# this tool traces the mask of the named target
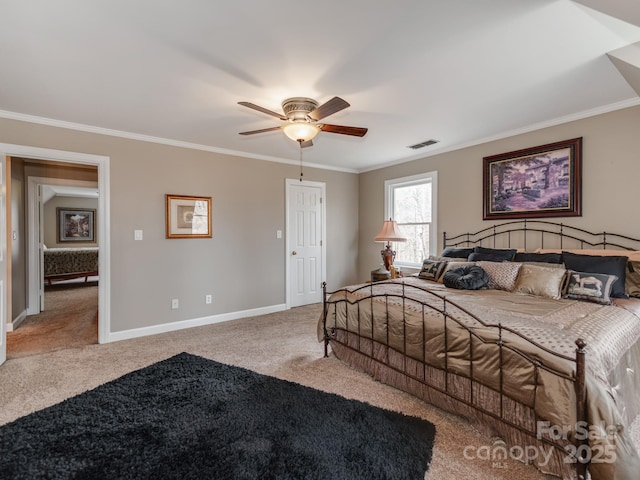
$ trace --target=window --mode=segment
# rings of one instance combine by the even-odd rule
[[[396,252],[394,264],[401,266],[421,266],[423,260],[432,254],[436,254],[435,250],[437,243],[437,225],[436,221],[437,207],[437,171],[423,174],[385,181],[385,219],[394,219],[408,241],[395,243],[393,247]]]

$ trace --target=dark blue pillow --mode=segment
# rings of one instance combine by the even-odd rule
[[[573,270],[577,272],[596,273],[614,275],[618,277],[614,283],[611,292],[611,297],[616,298],[629,298],[625,292],[626,272],[628,257],[624,256],[600,256],[576,254],[564,251],[562,253],[562,259],[567,270]]]
[[[517,251],[516,249],[500,249],[477,246],[474,249],[474,253],[486,255],[490,255],[492,257],[487,257],[479,258],[475,261],[481,260],[492,261],[512,261]]]
[[[489,253],[475,252],[470,254],[467,261],[483,261],[500,262],[509,261],[504,254],[494,253]]]
[[[472,247],[468,248],[462,248],[446,247],[442,252],[440,256],[442,257],[457,258],[462,258],[467,259],[470,254],[475,250]]]
[[[514,259],[515,262],[530,262],[551,263],[558,264],[562,263],[562,254],[558,253],[534,253],[516,252]]]

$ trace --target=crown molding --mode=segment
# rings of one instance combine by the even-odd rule
[[[3,118],[20,121],[91,133],[116,137],[183,148],[254,159],[290,165],[299,165],[299,161],[221,148],[194,143],[159,137],[88,125],[8,111],[4,110],[0,110],[0,118]],[[305,162],[304,165],[307,168],[314,168],[325,170],[338,171],[348,173],[359,173],[358,170],[340,167],[321,165],[321,164]]]

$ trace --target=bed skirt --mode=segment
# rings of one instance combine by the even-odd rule
[[[575,480],[577,476],[575,465],[567,461],[567,452],[542,441],[505,422],[506,421],[530,431],[536,431],[536,419],[533,409],[502,395],[502,406],[499,393],[467,378],[428,366],[379,343],[338,329],[336,341],[330,340],[331,348],[337,358],[356,369],[369,374],[376,380],[411,394],[430,404],[449,412],[462,416],[492,436],[497,436],[505,441],[504,457],[488,460],[498,463],[505,458],[516,458],[526,463],[532,463],[543,473],[557,476],[565,480]],[[503,421],[472,407],[476,403],[489,411],[493,410],[496,416],[502,415]],[[529,455],[525,452],[545,452],[545,455]],[[370,356],[361,352],[371,352]],[[517,453],[523,453],[522,458]]]

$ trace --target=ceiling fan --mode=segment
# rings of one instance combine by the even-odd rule
[[[277,113],[249,102],[238,102],[238,104],[267,114],[287,122],[285,125],[244,132],[240,132],[241,135],[250,135],[272,131],[281,130],[291,139],[298,142],[302,148],[313,146],[312,140],[320,131],[362,137],[367,133],[368,129],[366,128],[317,123],[324,118],[329,116],[350,106],[348,102],[338,97],[334,97],[320,106],[315,100],[303,97],[293,97],[283,101],[282,106],[284,114]]]

